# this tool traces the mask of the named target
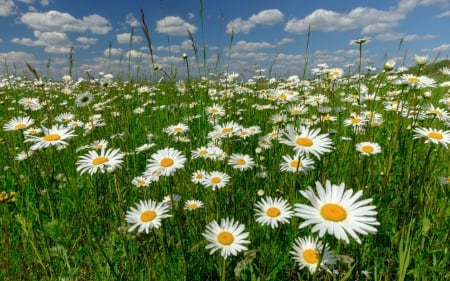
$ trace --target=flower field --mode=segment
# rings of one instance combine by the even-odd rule
[[[295,75],[283,78],[266,77],[264,71],[245,79],[236,73],[224,73],[209,77],[178,79],[151,79],[142,82],[120,81],[112,73],[76,80],[66,74],[59,82],[4,74],[0,84],[1,159],[0,196],[0,280],[441,280],[450,279],[450,152],[450,70],[444,66],[433,75],[424,72],[428,58],[416,57],[417,66],[413,68],[396,67],[395,61],[387,61],[382,71],[348,73],[341,68],[322,64],[315,67],[307,78]],[[155,69],[154,77],[165,77],[161,69]]]

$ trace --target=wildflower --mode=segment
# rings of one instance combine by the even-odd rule
[[[244,232],[244,225],[233,219],[226,218],[221,220],[219,225],[215,220],[208,224],[204,233],[202,233],[203,237],[207,240],[208,244],[205,249],[211,249],[210,254],[212,254],[218,250],[220,250],[222,256],[225,260],[228,256],[232,255],[236,256],[240,252],[248,249],[245,245],[251,242],[245,239],[248,238],[249,234],[248,232]]]
[[[384,65],[384,70],[387,72],[393,70],[395,66],[396,62],[394,59],[389,59],[391,60],[386,61]]]
[[[135,151],[138,153],[143,152],[148,150],[154,146],[156,145],[153,143],[147,143],[145,144],[144,144],[136,148]]]
[[[42,131],[44,132],[44,136],[40,137],[33,135],[25,135],[25,142],[31,142],[35,143],[30,147],[30,150],[36,150],[43,149],[47,148],[51,146],[56,146],[69,145],[65,140],[71,138],[75,136],[72,129],[63,127],[58,125],[54,125],[50,128],[42,127]]]
[[[168,212],[170,208],[169,206],[163,203],[159,203],[154,201],[150,199],[146,201],[141,200],[140,202],[136,204],[136,208],[133,207],[126,213],[125,220],[132,225],[128,230],[128,232],[131,232],[137,228],[139,233],[144,232],[148,234],[151,229],[156,228],[156,229],[160,228],[163,219],[172,216]]]
[[[328,138],[328,134],[320,134],[320,128],[315,129],[311,129],[308,127],[300,126],[300,133],[297,133],[294,128],[290,125],[288,125],[284,134],[285,138],[280,140],[280,142],[294,147],[294,150],[300,155],[304,155],[309,156],[309,154],[313,154],[319,159],[321,154],[331,151],[332,142],[330,138]]]
[[[363,155],[368,156],[380,153],[381,152],[381,148],[379,144],[378,143],[370,142],[363,142],[356,144],[356,150],[362,154]]]
[[[230,121],[224,124],[214,126],[214,130],[218,131],[221,135],[221,137],[230,137],[236,134],[242,128],[241,125],[240,125],[233,121]]]
[[[201,184],[205,186],[205,187],[209,187],[213,190],[222,188],[229,182],[230,178],[230,176],[225,173],[217,171],[213,171],[205,175],[204,179],[202,179]]]
[[[316,269],[320,262],[320,268],[324,270],[329,271],[327,265],[334,264],[336,263],[336,259],[331,252],[328,247],[320,242],[317,238],[309,237],[303,238],[296,238],[294,243],[293,248],[290,252],[294,261],[297,263],[300,269],[307,268],[310,270],[310,274],[316,272]]]
[[[160,172],[164,176],[170,176],[174,174],[177,169],[183,168],[185,163],[186,159],[181,152],[173,148],[165,148],[158,151],[152,155],[146,168],[150,171],[156,171]]]
[[[248,155],[240,154],[236,153],[231,155],[229,160],[228,163],[230,165],[235,169],[238,169],[242,171],[252,168],[255,164],[255,161]]]
[[[177,203],[181,200],[181,196],[177,194],[172,194],[170,195],[164,196],[163,200],[161,201],[165,204],[170,206],[171,207]]]
[[[428,109],[427,109],[426,113],[431,115],[442,121],[446,121],[450,120],[450,113],[446,110],[442,108],[436,107],[434,105],[430,104]]]
[[[207,114],[211,115],[212,116],[224,116],[226,114],[224,108],[221,106],[217,104],[213,104],[213,105],[207,107],[206,110]]]
[[[314,162],[310,159],[300,155],[301,154],[297,154],[293,157],[292,157],[288,155],[283,155],[282,157],[283,161],[280,165],[280,170],[283,172],[290,172],[294,173],[299,172],[305,172],[311,169],[314,169],[314,165],[313,167]]]
[[[426,64],[428,60],[428,56],[421,56],[416,54],[415,57],[415,61],[418,66],[422,66]]]
[[[91,93],[87,92],[83,92],[85,93],[78,94],[75,100],[77,107],[84,107],[88,105],[93,101],[94,97]]]
[[[357,39],[355,40],[351,40],[350,43],[352,45],[361,45],[369,43],[371,41],[370,38],[366,37],[364,38]]]
[[[138,176],[134,178],[133,179],[131,182],[134,186],[139,187],[146,187],[150,185],[151,181],[149,177],[147,176]]]
[[[114,169],[121,167],[125,154],[121,153],[119,149],[108,149],[102,148],[99,154],[96,150],[90,151],[85,155],[79,157],[81,158],[77,162],[78,166],[76,170],[82,174],[87,171],[91,176],[99,170],[102,174],[109,169]]]
[[[67,123],[71,121],[75,118],[75,115],[69,112],[64,112],[66,113],[61,113],[56,116],[54,120],[61,123]]]
[[[300,191],[301,194],[311,202],[312,206],[301,204],[295,204],[296,215],[305,220],[299,227],[302,228],[313,224],[312,232],[319,232],[319,236],[323,237],[325,233],[330,234],[349,243],[348,235],[352,236],[359,244],[361,242],[357,234],[363,234],[374,233],[378,230],[373,226],[380,225],[374,216],[377,214],[373,205],[367,205],[373,199],[367,199],[357,202],[356,201],[363,195],[361,190],[354,194],[352,189],[345,190],[345,184],[333,185],[327,179],[326,184],[326,191],[320,183],[316,182],[317,197],[310,186],[306,191]]]
[[[439,179],[440,183],[445,185],[449,185],[450,183],[450,176],[440,176]]]
[[[17,117],[13,118],[4,124],[3,129],[3,130],[8,131],[12,131],[25,129],[34,124],[34,120],[30,117],[28,116],[24,116],[26,117]]]
[[[187,211],[192,211],[197,209],[202,208],[204,207],[204,203],[202,201],[198,200],[187,200],[184,205],[184,209],[189,210]]]
[[[416,133],[413,138],[415,139],[420,138],[426,138],[425,143],[427,143],[431,142],[435,144],[441,144],[446,148],[448,148],[447,144],[450,144],[450,130],[445,131],[443,130],[436,129],[430,128],[415,128],[413,131]]]
[[[288,202],[282,198],[277,198],[267,197],[262,199],[257,203],[255,205],[255,214],[257,222],[263,225],[270,225],[272,229],[278,227],[278,223],[282,224],[283,223],[289,223],[289,219],[295,214],[291,209],[292,209]]]
[[[102,140],[96,140],[91,143],[89,147],[93,149],[95,149],[99,150],[107,148],[108,144],[108,141],[104,139],[100,139]]]
[[[206,146],[202,146],[192,151],[191,152],[191,156],[193,159],[200,158],[207,158],[209,154],[208,148]]]
[[[189,127],[182,123],[179,123],[175,125],[170,125],[170,126],[164,129],[164,132],[168,134],[169,136],[174,135],[179,135],[184,133],[189,130]]]
[[[201,183],[204,178],[205,178],[206,174],[207,174],[205,170],[198,170],[194,172],[193,172],[191,177],[191,181],[194,183]]]
[[[364,115],[352,114],[350,114],[352,115],[348,118],[344,120],[344,125],[347,126],[357,127],[364,126],[367,122],[368,121],[366,117]]]

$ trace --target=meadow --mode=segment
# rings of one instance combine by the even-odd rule
[[[163,69],[154,68],[154,79],[139,81],[118,79],[111,73],[75,80],[67,74],[58,81],[46,81],[38,76],[4,75],[0,85],[1,160],[0,197],[0,280],[429,280],[450,280],[449,234],[450,230],[450,112],[450,62],[444,61],[429,71],[427,57],[416,57],[416,67],[408,69],[389,61],[377,71],[368,72],[363,69],[350,73],[341,68],[323,64],[313,68],[311,75],[274,78],[261,71],[248,80],[235,73],[218,73],[213,76],[169,79]]]

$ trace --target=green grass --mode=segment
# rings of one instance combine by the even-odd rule
[[[448,130],[448,124],[429,114],[419,120],[418,115],[404,116],[398,112],[385,110],[384,103],[393,99],[425,112],[429,103],[449,111],[449,104],[439,103],[448,90],[440,87],[419,89],[395,84],[389,74],[363,77],[361,81],[346,76],[335,80],[309,80],[310,88],[280,80],[273,84],[262,78],[253,84],[241,81],[191,80],[190,87],[183,93],[179,92],[173,82],[156,83],[146,82],[150,90],[140,93],[141,84],[121,83],[102,85],[87,83],[47,83],[44,87],[12,78],[0,89],[1,103],[0,120],[2,124],[18,116],[29,116],[35,120],[35,127],[61,124],[54,119],[62,112],[74,113],[74,119],[87,123],[96,113],[102,116],[104,125],[89,130],[79,127],[73,129],[76,135],[64,149],[51,148],[36,151],[25,161],[13,160],[19,152],[29,150],[30,146],[21,131],[1,131],[0,191],[16,193],[13,201],[2,196],[0,222],[0,280],[218,280],[223,277],[233,281],[237,269],[241,280],[441,280],[450,278],[449,232],[450,196],[449,185],[440,182],[440,177],[450,177],[450,150],[441,144],[425,143],[423,138],[414,139],[414,128],[430,128]],[[348,189],[363,190],[363,199],[372,198],[380,224],[374,234],[360,235],[361,245],[352,239],[348,244],[328,234],[321,238],[338,258],[337,264],[329,267],[333,274],[322,271],[312,274],[307,269],[299,270],[289,253],[295,238],[318,235],[311,232],[311,227],[299,228],[302,219],[294,217],[276,229],[261,225],[255,221],[254,205],[262,198],[257,193],[263,191],[265,196],[285,198],[292,206],[296,203],[309,204],[299,191],[326,180],[338,185],[343,181]],[[307,124],[328,134],[333,143],[333,150],[318,157],[310,156],[316,167],[306,173],[288,173],[279,171],[283,155],[294,155],[292,148],[274,139],[271,148],[259,150],[258,139],[289,124],[296,127]],[[235,152],[250,155],[256,162],[255,168],[245,171],[234,170],[225,160],[193,159],[191,151],[209,143],[208,133],[214,128],[205,109],[214,103],[224,106],[226,115],[215,121],[217,125],[233,121],[245,127],[259,126],[261,132],[246,138],[235,136],[221,141],[220,147],[229,156]],[[227,259],[225,267],[219,253],[209,254],[203,234],[209,222],[227,217],[236,218],[249,234],[248,250]],[[178,194],[182,199],[171,208],[171,217],[163,220],[161,228],[155,229],[148,234],[127,231],[126,212],[140,200],[151,199],[160,202],[169,194]],[[126,154],[122,167],[111,173],[81,174],[76,171],[78,158],[92,149],[82,147],[101,139],[108,140],[108,147],[117,149]],[[171,146],[182,152],[188,161],[172,176],[162,176],[148,187],[137,188],[130,182],[145,171],[147,162],[154,152]],[[232,178],[224,188],[214,191],[190,180],[193,172],[200,169],[225,172]],[[364,133],[356,133],[343,123],[346,118],[366,110],[380,113],[384,120],[380,126],[365,126]],[[320,121],[324,108],[305,103],[308,96],[324,93],[328,98],[329,114],[336,117],[336,121]],[[288,89],[299,93],[299,99],[293,102],[273,101],[269,93],[283,84]],[[380,154],[362,157],[354,146],[363,141],[377,142],[383,148]],[[184,135],[190,142],[185,142],[164,133],[164,129],[181,122],[190,128]],[[381,100],[357,102],[354,85],[364,84]],[[37,96],[43,106],[37,111],[25,110],[18,100]],[[95,99],[85,107],[78,107],[75,102],[77,94],[91,92]],[[194,211],[185,211],[183,203],[190,199],[200,199],[206,206]],[[302,115],[291,115],[287,107],[293,104],[304,105],[309,111]],[[441,66],[429,65],[421,73],[441,80],[441,75],[432,76]],[[136,148],[147,143],[155,144],[151,149],[137,154]],[[272,117],[277,113],[288,117],[275,124]],[[422,98],[424,91],[432,91],[431,97]],[[138,114],[133,111],[141,106],[145,112]],[[69,94],[61,94],[65,87],[70,89]],[[207,93],[217,89],[216,97]]]

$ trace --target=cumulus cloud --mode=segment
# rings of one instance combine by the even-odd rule
[[[82,44],[88,45],[92,45],[96,44],[97,40],[97,38],[80,37],[79,37],[74,40]]]
[[[0,0],[0,16],[8,16],[16,13],[17,11],[17,6],[15,5],[13,0]]]
[[[239,17],[231,21],[226,25],[226,29],[228,34],[235,33],[233,34],[242,33],[247,34],[251,29],[255,27],[255,24],[248,20],[245,20]]]
[[[123,44],[127,44],[131,41],[130,40],[131,33],[121,33],[116,35],[116,40],[117,38],[118,43]],[[137,43],[141,42],[142,38],[141,36],[133,35],[132,40],[133,38],[133,43]]]
[[[408,34],[393,32],[387,32],[377,35],[376,39],[384,41],[393,41],[398,40],[409,41],[428,40],[433,39],[438,37],[437,35],[431,34],[422,35],[412,34]]]
[[[226,31],[228,34],[235,33],[233,34],[242,33],[246,34],[258,24],[267,25],[272,25],[277,23],[283,21],[284,17],[283,13],[277,9],[269,9],[267,10],[263,10],[256,14],[253,14],[250,18],[246,19],[239,17],[232,20],[226,25]]]
[[[187,30],[189,30],[189,32],[194,33],[197,29],[195,26],[185,21],[181,18],[177,16],[166,16],[166,17],[162,19],[157,21],[157,25],[156,30],[157,32],[167,34],[173,36],[183,36],[188,34]]]
[[[7,63],[11,62],[13,63],[30,61],[35,60],[34,55],[31,54],[26,52],[16,51],[9,51],[11,52],[1,53],[0,54],[0,60]]]
[[[126,22],[129,26],[134,27],[138,27],[140,24],[138,20],[136,19],[132,13],[130,13],[126,15]]]
[[[75,18],[70,14],[52,10],[47,12],[29,12],[22,15],[20,19],[21,22],[36,30],[43,31],[48,31],[63,32],[67,31],[78,32],[84,32],[89,31],[95,34],[107,34],[111,29],[111,25],[108,19],[98,15],[94,14],[86,16],[80,19]]]
[[[440,52],[449,51],[450,49],[450,44],[441,44],[443,45],[439,45],[438,47],[433,48],[433,52],[434,51],[438,53]]]
[[[28,38],[15,38],[11,39],[11,42],[14,43],[27,46],[39,46],[44,47],[44,51],[48,53],[68,53],[72,45],[72,43],[64,32],[48,32],[34,31],[35,40]]]
[[[440,13],[435,16],[435,18],[439,18],[450,17],[450,10],[448,11],[447,11]]]
[[[110,56],[108,55],[115,56],[120,56],[123,52],[123,50],[119,48],[108,48],[104,50],[104,56]]]
[[[248,20],[256,24],[272,25],[277,23],[283,21],[284,16],[282,12],[277,9],[268,9],[270,10],[265,10],[261,11],[257,14],[253,14]]]

